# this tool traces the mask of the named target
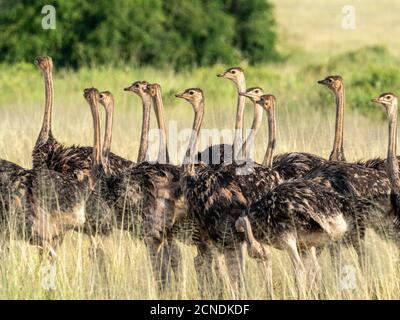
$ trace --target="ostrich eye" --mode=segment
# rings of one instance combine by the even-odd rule
[[[386,100],[390,100],[391,96],[390,98],[390,95],[387,95],[385,98]]]
[[[234,74],[237,72],[235,70],[231,70],[231,73]]]
[[[255,89],[255,93],[258,94],[259,92],[258,88],[256,91]]]
[[[195,93],[192,91],[190,91],[189,94],[192,95]]]
[[[332,78],[328,78],[328,82],[331,83],[333,82],[333,79]]]
[[[138,88],[139,86],[139,84],[136,84],[135,87]]]

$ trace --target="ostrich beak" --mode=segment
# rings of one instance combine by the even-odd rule
[[[317,83],[323,85],[327,85],[327,81],[328,80],[325,79],[317,81]]]
[[[242,96],[250,98],[253,97],[251,95],[245,92],[240,92],[239,95]]]
[[[225,73],[221,73],[217,74],[217,77],[224,77],[225,75]]]
[[[122,90],[126,91],[130,91],[130,87],[127,87]]]
[[[372,100],[371,98],[371,102],[380,103],[379,98],[373,98]]]
[[[175,97],[178,98],[183,98],[183,94],[175,94]]]

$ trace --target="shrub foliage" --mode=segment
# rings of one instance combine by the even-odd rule
[[[82,0],[78,1],[64,0],[2,0],[0,4],[0,61],[7,62],[31,61],[34,56],[42,54],[50,54],[58,65],[77,67],[84,65],[133,63],[138,65],[149,64],[159,66],[172,65],[176,68],[220,63],[233,64],[245,59],[252,63],[271,61],[279,58],[276,48],[275,24],[272,5],[266,0],[120,0],[116,1],[104,0]],[[53,5],[56,11],[56,29],[46,29],[42,28],[42,20],[46,15],[41,12],[44,5]]]

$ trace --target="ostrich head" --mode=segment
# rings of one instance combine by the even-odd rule
[[[129,91],[133,92],[139,96],[142,97],[146,94],[146,89],[149,83],[146,81],[137,81],[128,87],[124,88],[124,91]]]
[[[245,79],[244,71],[242,68],[238,67],[234,67],[227,69],[225,72],[217,74],[217,77],[221,77],[232,80],[236,85],[237,86],[241,83],[243,83]]]
[[[157,83],[152,83],[154,84],[148,84],[145,90],[147,94],[148,94],[152,97],[154,98],[156,96],[157,92],[157,90],[161,90],[161,86]]]
[[[188,88],[190,89],[186,89],[183,93],[179,94],[176,94],[175,97],[180,98],[182,98],[186,100],[190,103],[191,103],[194,108],[196,109],[204,99],[204,95],[202,89],[198,88]]]
[[[276,100],[275,96],[271,94],[265,94],[260,97],[260,100],[257,101],[257,104],[261,105],[266,111],[270,110],[275,104]]]
[[[334,92],[338,92],[343,89],[343,79],[341,76],[337,75],[331,75],[333,76],[329,76],[322,80],[320,80],[319,79],[318,84],[324,85]]]
[[[249,98],[254,102],[256,103],[264,94],[264,92],[262,88],[258,87],[247,88],[246,92],[239,93],[239,95],[241,95]]]
[[[113,97],[112,93],[108,91],[104,91],[99,93],[99,102],[103,105],[105,109],[107,109],[112,105],[114,100]]]
[[[38,56],[34,61],[35,65],[39,67],[43,72],[50,71],[52,70],[53,66],[52,58],[48,56]]]
[[[397,96],[393,93],[389,93],[391,92],[387,93],[384,93],[382,94],[378,97],[371,100],[373,102],[381,104],[385,107],[386,110],[389,115],[395,114],[397,111],[397,101],[398,103]]]
[[[84,88],[84,93],[83,95],[86,100],[89,104],[97,104],[98,101],[99,103],[100,95],[99,91],[95,88],[86,88],[85,90]]]

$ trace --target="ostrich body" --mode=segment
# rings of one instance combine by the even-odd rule
[[[311,181],[300,179],[292,181],[284,182],[265,194],[263,198],[250,206],[245,217],[239,218],[236,225],[238,230],[244,232],[248,243],[250,255],[256,258],[260,258],[266,262],[269,270],[271,269],[271,253],[268,247],[261,246],[259,242],[288,252],[294,266],[300,297],[304,299],[305,291],[306,272],[303,261],[302,254],[313,263],[313,272],[317,275],[319,268],[316,255],[318,250],[334,241],[342,239],[348,230],[356,212],[352,201],[341,196],[329,188],[324,187]]]
[[[92,147],[79,147],[75,146],[69,147],[65,147],[55,139],[52,133],[53,93],[53,78],[52,73],[53,65],[51,57],[39,57],[35,59],[35,63],[41,70],[43,74],[45,83],[45,111],[41,130],[32,153],[33,163],[33,168],[44,168],[77,178],[79,180],[90,177],[91,163]],[[118,171],[132,165],[132,162],[114,154],[110,153],[109,165],[113,171]],[[107,112],[107,120],[108,128],[112,127],[112,116],[111,112]],[[111,139],[111,132],[106,132],[104,137]],[[105,140],[105,145],[108,143]]]
[[[0,158],[0,192],[1,210],[6,212],[13,206],[12,202],[16,199],[13,199],[13,188],[15,188],[15,184],[18,180],[20,176],[24,173],[26,169],[16,164],[6,160]]]

